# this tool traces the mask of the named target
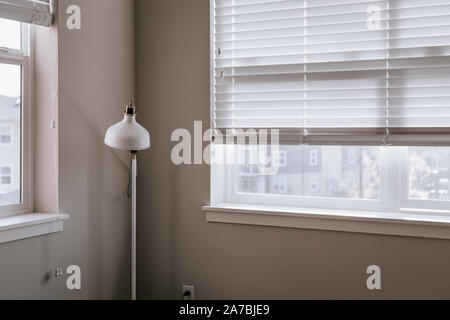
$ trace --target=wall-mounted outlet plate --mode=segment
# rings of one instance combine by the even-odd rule
[[[54,270],[54,274],[55,278],[59,278],[63,277],[64,273],[64,271],[62,267],[59,267]]]
[[[187,285],[183,285],[182,288],[182,294],[183,300],[195,300],[195,286]],[[189,293],[189,295],[186,294]]]

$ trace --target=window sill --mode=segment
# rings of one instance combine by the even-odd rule
[[[405,216],[405,214],[395,214],[368,212],[356,212],[346,213],[329,210],[299,210],[295,208],[280,208],[237,205],[223,205],[219,206],[209,206],[203,207],[207,217],[207,221],[211,223],[221,223],[292,228],[361,233],[429,238],[442,239],[450,239],[450,217],[444,216],[418,214]]]
[[[63,231],[63,221],[68,219],[70,215],[62,214],[24,214],[8,217],[0,218],[0,244],[44,235]]]

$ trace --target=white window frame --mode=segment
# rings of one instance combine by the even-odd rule
[[[380,196],[379,200],[337,198],[306,196],[298,196],[274,194],[259,194],[239,192],[237,186],[237,164],[219,165],[213,165],[212,172],[212,201],[213,205],[247,205],[286,208],[297,208],[306,212],[320,210],[337,210],[344,213],[349,212],[368,211],[380,213],[381,218],[384,214],[401,214],[443,216],[450,217],[450,201],[440,200],[417,200],[409,198],[409,174],[408,147],[380,147]],[[236,146],[226,146],[226,155],[237,159],[236,152]]]
[[[336,209],[356,211],[358,210],[385,211],[389,211],[392,201],[384,185],[380,185],[380,200],[349,199],[303,196],[260,194],[253,194],[238,192],[237,188],[236,171],[237,165],[231,164],[226,166],[218,165],[216,167],[223,167],[222,170],[217,168],[213,170],[212,175],[213,179],[221,179],[225,185],[223,191],[216,189],[212,190],[215,195],[213,198],[218,199],[223,198],[219,203],[260,205],[271,206],[289,207],[322,209]],[[237,160],[233,161],[238,164],[235,146],[227,146],[226,149],[227,156]],[[381,166],[380,178],[386,180],[390,175],[386,166]],[[387,162],[385,148],[380,148],[380,161]],[[214,189],[220,183],[214,183],[212,185]],[[222,176],[215,173],[223,171]]]
[[[34,38],[31,26],[21,23],[21,30],[22,46],[21,50],[3,48],[0,51],[0,63],[20,66],[22,71],[22,79],[21,87],[22,91],[21,122],[21,203],[16,205],[0,206],[0,217],[16,215],[32,212],[34,207],[33,198],[32,180],[33,175],[32,164],[32,114],[32,103],[33,85],[32,81],[33,47]]]

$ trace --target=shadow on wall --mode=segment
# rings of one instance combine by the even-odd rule
[[[84,283],[89,286],[92,292],[97,292],[101,299],[107,298],[103,296],[105,284],[115,287],[112,291],[118,296],[124,296],[124,289],[120,281],[123,276],[129,273],[130,267],[129,259],[130,245],[127,241],[116,242],[113,248],[108,248],[108,244],[112,243],[114,231],[108,228],[117,226],[123,228],[123,232],[128,234],[129,228],[122,223],[118,223],[117,219],[123,222],[129,220],[127,201],[128,180],[129,167],[125,160],[116,152],[105,145],[103,141],[105,132],[101,130],[96,117],[84,112],[84,108],[76,103],[74,99],[63,92],[59,94],[65,103],[62,110],[65,114],[65,118],[71,118],[71,125],[64,130],[71,130],[71,132],[78,132],[76,142],[70,138],[68,142],[73,142],[73,148],[78,149],[78,158],[65,159],[74,176],[83,181],[74,185],[85,186],[83,200],[74,198],[70,201],[76,202],[79,208],[84,206],[84,210],[87,215],[85,221],[76,218],[82,215],[73,214],[69,225],[74,231],[80,228],[88,230],[87,249],[87,257],[89,274],[85,274]],[[125,262],[119,264],[117,270],[111,271],[111,276],[116,276],[116,281],[105,283],[106,279],[110,279],[105,274],[106,267],[104,263],[108,261],[108,253],[111,249],[120,254],[120,261]],[[123,207],[123,210],[111,210],[118,206]],[[80,167],[80,162],[84,162],[84,166]],[[111,216],[114,212],[120,216]],[[119,185],[116,181],[124,181]],[[124,152],[124,157],[129,155]],[[84,170],[87,166],[88,172]]]

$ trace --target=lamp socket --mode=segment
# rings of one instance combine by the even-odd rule
[[[182,288],[182,300],[195,300],[195,286],[187,285],[183,285]]]

